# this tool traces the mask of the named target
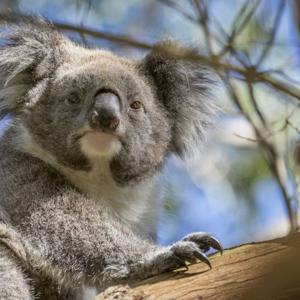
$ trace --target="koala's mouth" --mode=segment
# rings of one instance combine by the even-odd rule
[[[88,156],[93,155],[91,156],[100,155],[112,155],[118,152],[121,146],[120,138],[117,134],[108,133],[98,130],[88,130],[80,135],[80,144],[83,152]]]

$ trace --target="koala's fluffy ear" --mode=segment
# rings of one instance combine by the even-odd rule
[[[193,50],[186,49],[173,42],[165,42],[156,46],[143,61],[143,69],[153,82],[158,98],[165,106],[168,111],[173,130],[172,133],[171,151],[185,159],[198,150],[205,136],[206,130],[212,124],[217,107],[212,99],[212,89],[216,84],[216,76],[206,67],[200,64],[189,61],[182,57],[188,57],[195,54]]]
[[[10,26],[3,28],[1,32],[0,55],[0,119],[7,113],[15,113],[22,108],[22,98],[30,88],[34,86],[40,81],[49,76],[57,66],[60,55],[58,55],[59,49],[63,39],[61,35],[54,29],[52,25],[41,19],[27,17]]]

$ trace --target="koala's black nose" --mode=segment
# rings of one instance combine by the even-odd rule
[[[108,131],[115,131],[118,127],[120,123],[120,101],[117,95],[111,92],[101,92],[96,94],[92,114],[90,121],[90,126],[94,129],[100,129]]]

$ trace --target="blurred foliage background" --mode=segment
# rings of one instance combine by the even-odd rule
[[[216,128],[210,132],[209,139],[202,151],[202,155],[185,164],[171,156],[161,177],[165,191],[158,230],[160,243],[167,244],[192,231],[207,231],[218,237],[225,247],[279,236],[298,229],[300,142],[299,80],[300,44],[299,36],[300,20],[300,2],[291,0],[206,0],[71,0],[0,0],[0,11],[12,11],[19,14],[38,14],[46,17],[73,40],[91,47],[105,47],[121,55],[133,58],[141,58],[159,40],[169,38],[175,39],[187,46],[193,46],[199,50],[198,59],[212,66],[220,76],[220,86],[216,87],[215,98],[221,109],[216,122]]]

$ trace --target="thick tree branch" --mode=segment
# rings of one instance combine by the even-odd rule
[[[267,242],[249,244],[226,250],[222,257],[218,254],[211,256],[211,260],[213,267],[211,271],[202,263],[190,266],[188,271],[179,271],[162,275],[146,280],[131,288],[124,286],[113,287],[107,290],[96,298],[96,300],[113,299],[137,300],[148,299],[160,299],[165,300],[182,299],[186,300],[199,299],[235,300],[244,299],[259,299],[263,300],[276,299],[300,299],[300,232],[287,237]]]

